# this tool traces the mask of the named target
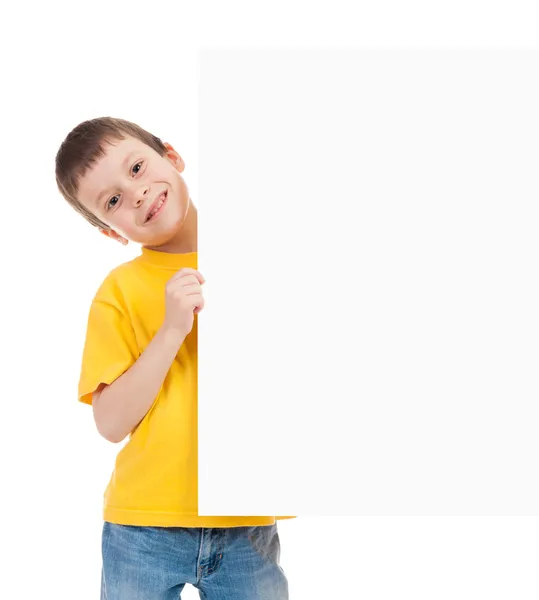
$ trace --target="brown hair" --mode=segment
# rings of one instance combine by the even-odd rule
[[[84,207],[77,198],[78,188],[80,180],[86,173],[105,153],[104,144],[125,139],[128,135],[138,139],[156,151],[163,157],[168,149],[161,140],[134,123],[121,119],[106,117],[83,121],[70,132],[62,143],[56,155],[56,182],[60,192],[70,205],[94,226],[109,230],[109,226],[104,223]]]

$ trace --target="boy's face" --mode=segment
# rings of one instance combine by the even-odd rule
[[[189,190],[180,174],[184,168],[183,161],[170,145],[166,143],[167,153],[164,157],[136,138],[128,137],[126,139],[104,144],[105,155],[91,168],[79,182],[78,199],[85,207],[102,221],[111,227],[112,231],[100,230],[105,234],[124,243],[130,240],[144,245],[157,247],[166,243],[172,239],[181,227],[189,206]]]

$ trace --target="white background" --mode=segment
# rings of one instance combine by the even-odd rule
[[[353,12],[347,3],[333,2],[331,8],[288,2],[270,2],[264,7],[245,2],[189,4],[179,2],[62,4],[58,3],[10,5],[2,12],[2,110],[0,114],[3,216],[1,244],[4,283],[2,297],[3,364],[2,495],[4,566],[1,594],[14,599],[41,596],[62,599],[99,597],[101,499],[118,448],[98,438],[89,408],[76,402],[76,385],[88,303],[106,269],[136,254],[136,247],[123,248],[100,236],[59,197],[54,184],[54,155],[65,134],[81,120],[108,114],[133,120],[173,144],[186,161],[185,177],[195,201],[198,195],[197,60],[199,48],[353,48],[534,47],[537,22],[529,1],[493,6],[477,2],[453,2],[435,10],[432,3],[365,2]],[[535,517],[415,518],[306,517],[279,523],[282,548],[281,563],[289,577],[291,598],[537,598],[538,521]],[[182,597],[197,598],[196,592],[188,587]]]

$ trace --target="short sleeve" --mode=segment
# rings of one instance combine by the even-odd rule
[[[103,383],[109,385],[129,369],[139,357],[138,344],[129,318],[117,307],[109,303],[94,299],[90,308],[89,314],[78,389],[78,400],[84,403],[92,405],[92,393]]]

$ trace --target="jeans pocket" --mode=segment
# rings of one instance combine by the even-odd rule
[[[280,542],[277,529],[277,523],[269,526],[258,526],[248,528],[248,537],[251,547],[261,556],[266,560],[278,564],[280,557]]]

